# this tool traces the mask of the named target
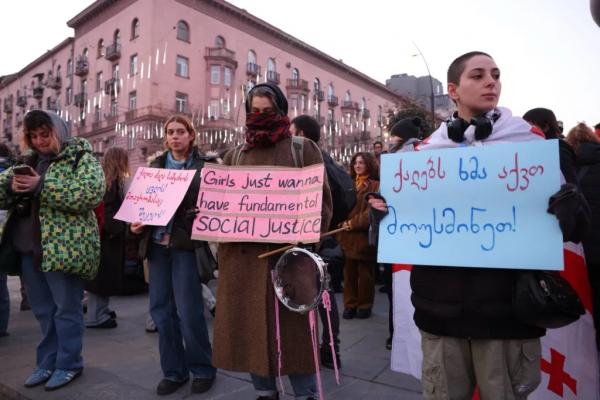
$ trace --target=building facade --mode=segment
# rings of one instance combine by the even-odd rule
[[[404,73],[393,75],[386,82],[386,86],[392,91],[399,95],[410,98],[418,102],[427,110],[431,110],[431,99],[433,91],[434,105],[435,114],[444,119],[448,118],[455,109],[455,107],[448,95],[444,93],[442,84],[437,78],[426,76],[417,77]]]
[[[70,122],[74,134],[87,138],[99,153],[111,146],[122,146],[130,150],[132,165],[143,165],[147,156],[162,147],[162,123],[170,114],[183,113],[191,117],[198,132],[198,144],[206,149],[219,150],[243,142],[245,115],[244,102],[247,91],[256,84],[267,81],[278,84],[288,98],[291,118],[301,114],[314,115],[322,125],[322,146],[339,159],[345,159],[355,151],[370,149],[372,139],[384,137],[386,111],[396,108],[401,97],[373,79],[223,0],[98,0],[67,22],[74,30],[73,38],[69,38],[15,74],[0,78],[0,120],[2,124],[2,140],[16,143],[23,116],[29,109],[42,108],[54,110]]]

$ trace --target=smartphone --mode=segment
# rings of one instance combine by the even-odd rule
[[[32,168],[26,165],[21,165],[13,168],[13,173],[17,175],[28,175],[33,176],[34,174]]]

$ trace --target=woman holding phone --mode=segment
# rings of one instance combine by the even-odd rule
[[[200,170],[209,158],[203,155],[195,145],[195,131],[189,119],[185,116],[175,115],[166,120],[164,131],[166,151],[151,162],[149,166],[153,168],[198,170],[181,203],[172,218],[166,226],[157,227],[145,226],[140,223],[132,223],[130,230],[134,233],[143,235],[140,241],[140,256],[148,259],[149,271],[149,290],[150,314],[158,330],[160,359],[163,376],[156,389],[157,395],[169,395],[188,382],[190,371],[193,377],[191,393],[202,393],[208,391],[214,383],[216,371],[212,364],[212,349],[205,320],[201,281],[197,266],[197,252],[209,252],[207,242],[190,240],[200,182]]]
[[[43,337],[37,348],[36,368],[24,383],[27,388],[45,383],[46,390],[54,390],[66,385],[82,373],[83,367],[82,355],[83,315],[81,301],[85,279],[92,279],[97,273],[100,249],[97,223],[93,209],[102,199],[104,192],[104,176],[100,165],[94,157],[88,142],[81,138],[71,138],[67,124],[55,113],[34,109],[25,115],[22,133],[22,147],[25,157],[25,164],[10,168],[0,174],[0,208],[8,210],[8,219],[0,243],[0,253],[13,255],[8,258],[20,266],[31,308],[41,328]]]

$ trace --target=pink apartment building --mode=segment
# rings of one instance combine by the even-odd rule
[[[401,98],[380,83],[243,10],[221,0],[98,0],[66,23],[74,29],[74,34],[15,74],[0,77],[0,120],[2,124],[2,140],[17,143],[17,135],[24,113],[33,108],[52,109],[71,122],[74,134],[87,138],[98,153],[114,145],[128,148],[134,166],[145,163],[145,158],[162,146],[161,124],[169,114],[184,113],[192,117],[198,132],[198,143],[205,149],[219,150],[242,141],[245,116],[244,103],[246,93],[255,84],[266,81],[277,83],[288,97],[290,118],[300,114],[314,115],[322,125],[321,145],[339,159],[345,159],[355,151],[369,149],[374,138],[382,138],[388,109],[396,108]]]

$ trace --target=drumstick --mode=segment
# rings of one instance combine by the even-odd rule
[[[282,253],[292,248],[297,246],[297,244],[292,244],[259,255],[258,256],[259,259],[265,258],[270,256]],[[325,233],[320,236],[321,239],[325,237],[333,235],[343,231],[347,231],[349,228],[346,226]]]

